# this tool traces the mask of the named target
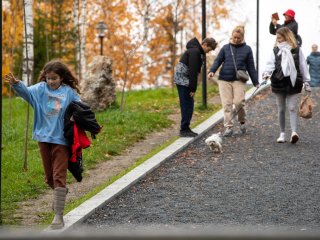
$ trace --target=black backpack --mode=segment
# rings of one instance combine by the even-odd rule
[[[297,45],[301,47],[302,43],[302,39],[300,35],[298,33],[296,37]]]

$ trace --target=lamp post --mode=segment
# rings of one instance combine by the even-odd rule
[[[103,55],[103,39],[105,35],[105,31],[107,28],[106,24],[102,21],[101,21],[97,24],[96,28],[98,31],[98,36],[100,39],[100,55]]]
[[[204,62],[203,66],[202,67],[202,104],[204,108],[207,108],[207,79],[206,60],[206,54],[204,54],[203,62]],[[206,37],[206,0],[202,0],[202,39],[203,41]]]
[[[257,33],[256,38],[256,64],[257,68],[256,66],[258,77],[259,75],[259,0],[257,0],[257,11],[256,9],[257,13],[257,18],[256,23],[257,21],[256,29]]]

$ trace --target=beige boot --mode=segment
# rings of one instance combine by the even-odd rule
[[[54,189],[54,203],[53,201],[54,211],[55,215],[53,220],[50,226],[50,229],[54,230],[56,229],[60,229],[64,227],[63,215],[64,211],[65,201],[66,199],[67,189],[62,187],[58,187]]]
[[[53,200],[51,208],[52,208],[52,211],[54,211],[54,201],[55,200]],[[68,193],[68,188],[66,188],[66,196]],[[55,190],[53,194],[54,196],[55,192]],[[54,197],[52,198],[54,199]]]

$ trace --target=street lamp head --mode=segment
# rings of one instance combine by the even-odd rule
[[[97,29],[99,34],[98,36],[102,38],[104,37],[104,33],[107,28],[107,25],[102,21],[101,21],[96,25],[96,29]]]

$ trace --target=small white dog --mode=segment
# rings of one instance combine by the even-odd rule
[[[214,153],[221,153],[222,149],[222,143],[221,132],[220,132],[216,134],[213,134],[206,139],[205,142],[210,148],[210,149],[214,151]]]

